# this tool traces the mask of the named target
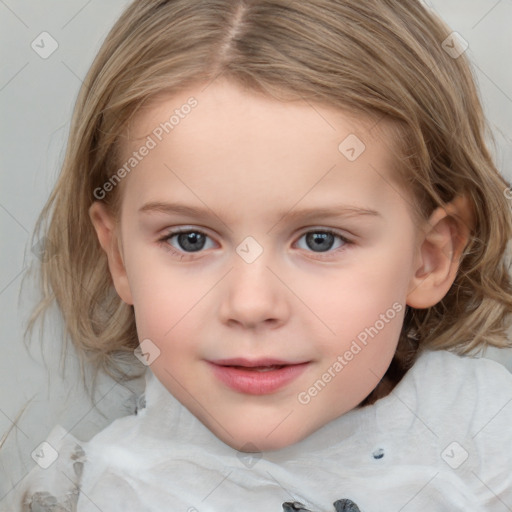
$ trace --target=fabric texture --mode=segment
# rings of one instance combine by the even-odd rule
[[[273,452],[255,453],[238,452],[221,441],[169,393],[149,370],[146,377],[145,401],[135,415],[117,419],[88,442],[81,443],[68,433],[63,439],[62,427],[55,427],[47,441],[60,452],[57,461],[46,469],[36,466],[20,487],[17,510],[25,512],[68,511],[89,512],[150,512],[165,511],[201,512],[302,510],[316,512],[343,510],[351,512],[444,511],[503,511],[512,509],[512,374],[498,363],[487,359],[462,357],[447,351],[425,351],[392,392],[372,405],[351,411],[326,425],[297,444]]]

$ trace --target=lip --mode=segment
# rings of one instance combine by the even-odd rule
[[[296,363],[277,359],[263,358],[254,360],[250,360],[242,358],[235,358],[212,361],[207,361],[213,371],[215,377],[232,389],[239,392],[252,395],[264,395],[273,393],[284,387],[297,378],[306,368],[310,362],[302,362]],[[278,369],[259,371],[252,368],[263,367],[266,366],[282,366]]]
[[[236,358],[232,358],[228,359],[221,359],[208,362],[218,365],[225,366],[235,366],[252,367],[263,366],[282,365],[284,366],[298,364],[300,363],[273,358],[260,358],[256,359]]]

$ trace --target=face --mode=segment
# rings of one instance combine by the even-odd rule
[[[394,355],[417,262],[417,232],[411,213],[411,197],[392,180],[394,163],[391,142],[375,127],[353,119],[339,111],[300,101],[282,102],[242,90],[226,82],[216,81],[203,90],[200,86],[152,105],[137,114],[123,148],[123,163],[138,153],[122,183],[119,244],[125,275],[112,275],[121,298],[134,306],[138,335],[151,355],[150,368],[167,389],[225,443],[237,449],[274,450],[293,444],[356,406],[376,387]]]

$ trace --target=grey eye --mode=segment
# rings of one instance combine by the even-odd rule
[[[181,233],[176,234],[179,245],[186,250],[187,253],[189,251],[194,252],[200,250],[204,247],[205,243],[205,235],[201,233],[193,231]]]
[[[305,240],[306,249],[312,250],[313,252],[320,253],[331,251],[339,248],[350,243],[346,238],[332,231],[319,229],[315,229],[305,233],[300,237],[299,241]]]
[[[306,241],[309,246],[315,249],[328,250],[332,247],[334,239],[334,235],[330,233],[324,233],[319,232],[315,233],[310,233],[306,234]]]

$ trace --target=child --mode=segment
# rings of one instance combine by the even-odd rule
[[[506,347],[512,289],[505,254],[512,232],[507,183],[497,172],[484,142],[485,122],[461,40],[416,0],[138,0],[128,7],[108,36],[85,81],[76,106],[63,171],[41,218],[50,218],[46,238],[57,250],[42,263],[45,299],[54,294],[77,352],[118,379],[132,376],[122,368],[128,354],[145,371],[146,391],[136,415],[120,418],[85,444],[56,426],[38,455],[44,460],[18,489],[21,510],[136,511],[395,511],[402,510],[471,511],[512,509],[512,375],[497,362],[468,356],[489,346]]]

